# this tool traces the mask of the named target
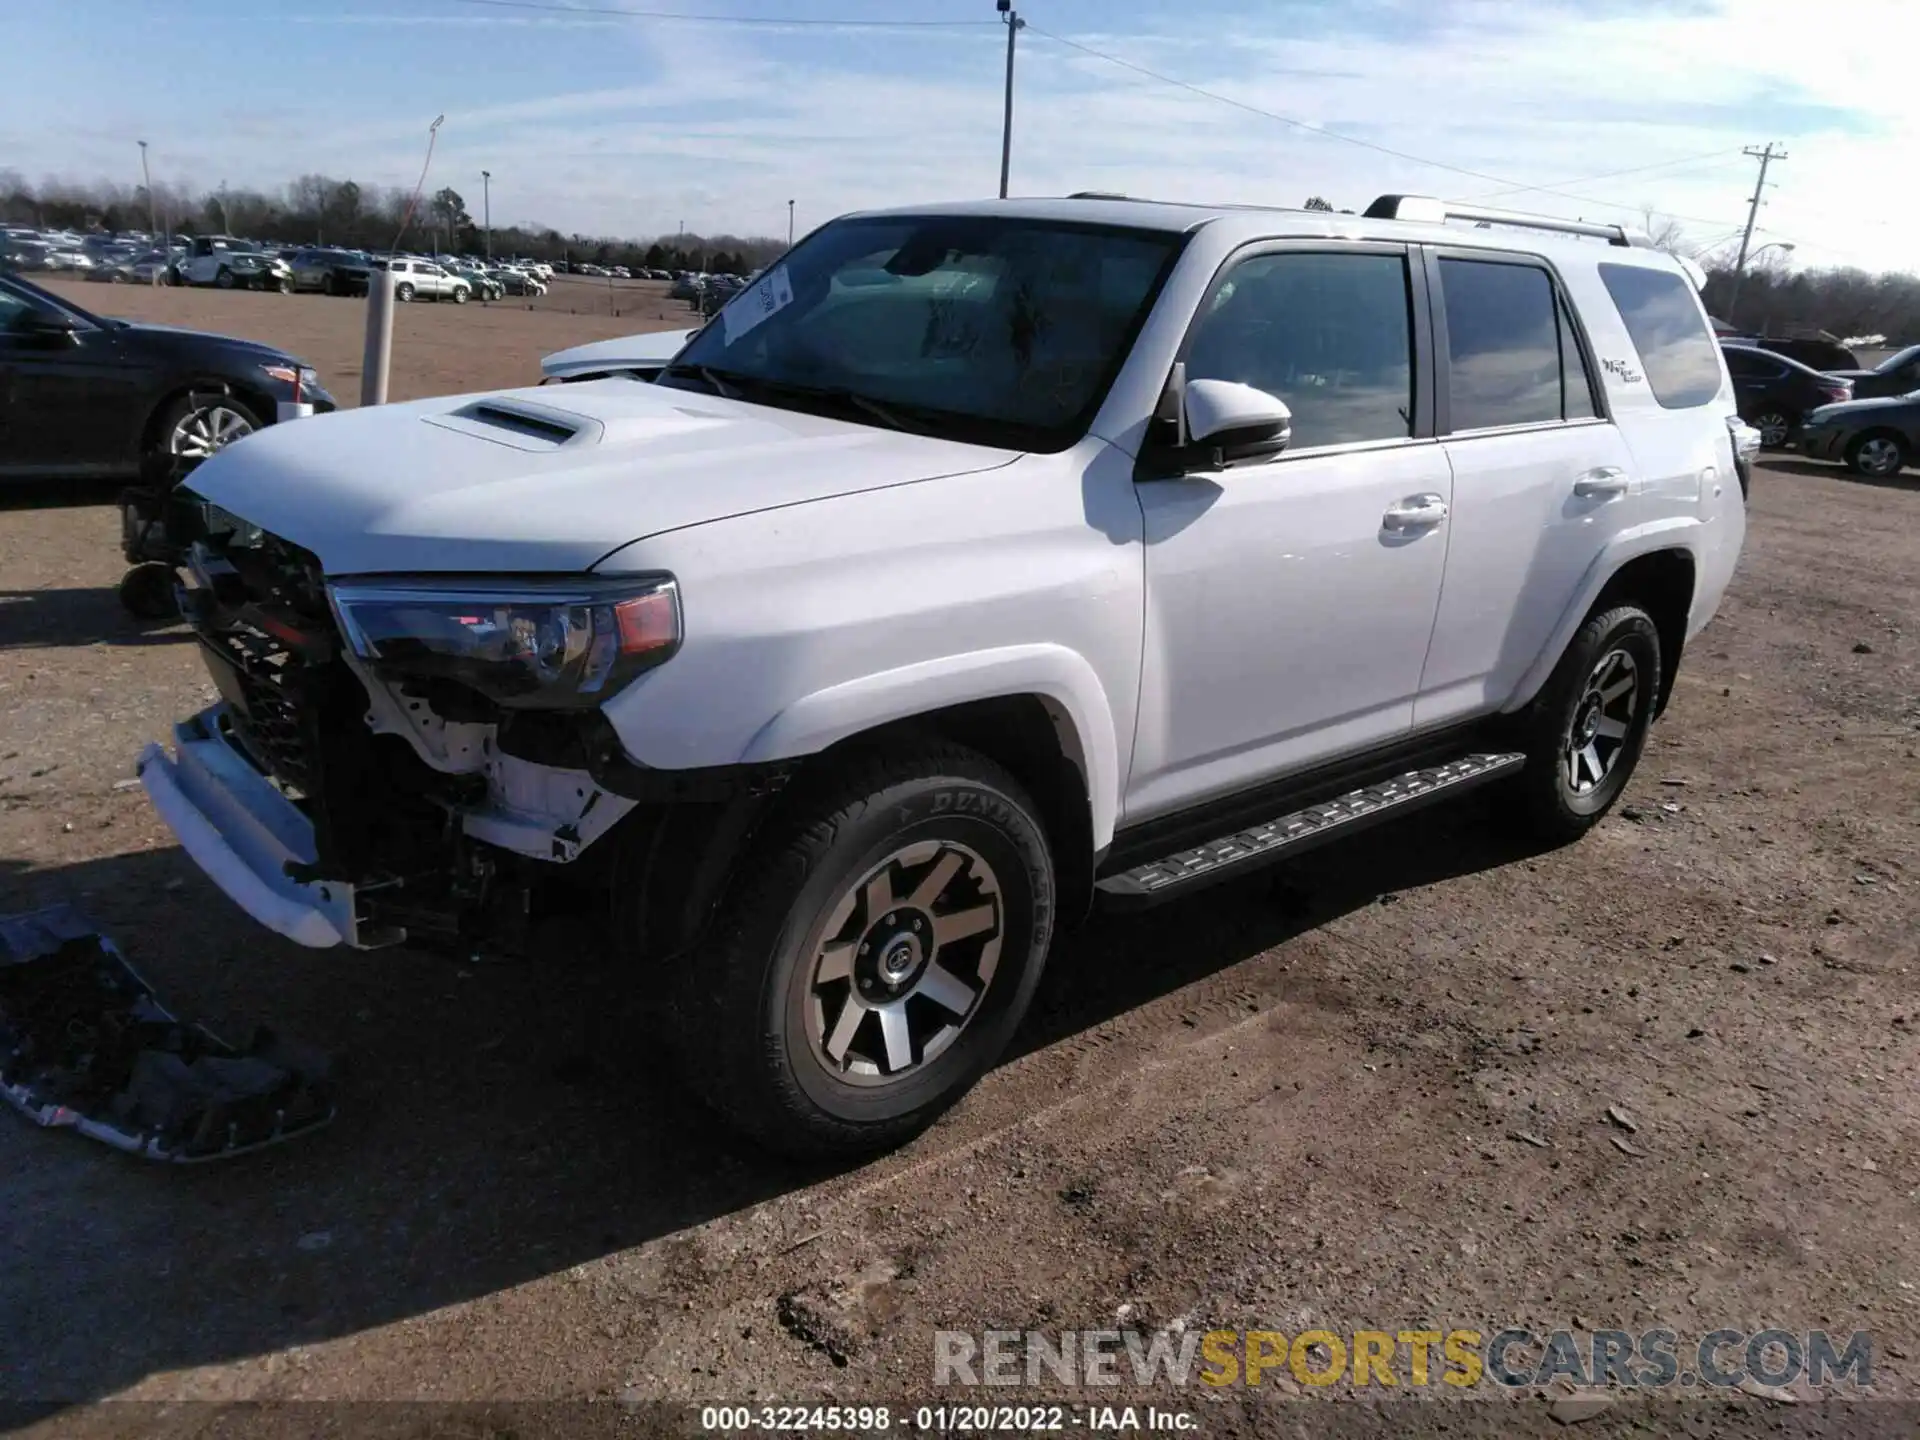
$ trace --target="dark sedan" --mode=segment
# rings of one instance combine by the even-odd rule
[[[1853,399],[1852,387],[1843,379],[1825,374],[1770,351],[1725,343],[1723,350],[1736,393],[1738,415],[1761,434],[1763,446],[1780,449],[1793,439],[1805,414],[1821,406]]]
[[[1881,397],[1822,407],[1808,415],[1800,437],[1801,449],[1809,458],[1842,461],[1856,473],[1873,478],[1891,477],[1920,458],[1920,387],[1902,397]]]
[[[147,461],[168,454],[198,459],[277,419],[277,402],[293,400],[295,391],[319,413],[335,409],[335,402],[302,361],[268,346],[223,336],[132,323],[93,315],[16,275],[0,275],[0,479],[53,478],[132,478]]]
[[[317,247],[297,250],[285,255],[292,269],[292,288],[296,291],[317,291],[324,294],[354,296],[367,294],[372,264],[366,255],[355,252]]]
[[[1837,370],[1830,373],[1851,381],[1856,399],[1905,396],[1920,389],[1920,345],[1913,345],[1900,350],[1870,370]]]

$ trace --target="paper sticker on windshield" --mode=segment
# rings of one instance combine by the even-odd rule
[[[775,268],[741,293],[721,311],[726,344],[730,345],[792,302],[793,295],[790,278],[783,264]]]

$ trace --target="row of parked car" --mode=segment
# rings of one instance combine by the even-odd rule
[[[1826,340],[1726,337],[1721,342],[1742,418],[1759,432],[1767,448],[1795,447],[1811,458],[1839,461],[1861,475],[1876,479],[1894,475],[1920,458],[1920,345],[1906,346],[1870,368],[1862,366],[1848,348]]]

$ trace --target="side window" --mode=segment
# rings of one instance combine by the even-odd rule
[[[0,331],[7,331],[21,328],[32,308],[25,300],[6,290],[0,290]]]
[[[1411,434],[1413,372],[1409,288],[1405,258],[1390,253],[1286,252],[1251,257],[1226,272],[1203,303],[1186,359],[1188,379],[1222,379],[1251,385],[1281,398],[1293,412],[1291,449],[1405,438]]]
[[[1687,408],[1708,403],[1720,392],[1721,366],[1691,283],[1671,271],[1646,267],[1603,263],[1597,269],[1622,317],[1656,400],[1664,408]]]
[[[1597,418],[1600,412],[1596,401],[1592,379],[1581,350],[1571,314],[1563,300],[1557,308],[1559,321],[1564,419],[1568,420]]]
[[[1729,372],[1734,378],[1760,378],[1766,373],[1766,369],[1753,354],[1736,349],[1728,349],[1724,352]]]
[[[1450,424],[1455,432],[1494,427],[1555,422],[1562,419],[1562,349],[1552,277],[1534,265],[1442,258],[1440,267],[1448,336]]]

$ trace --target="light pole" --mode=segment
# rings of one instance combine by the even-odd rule
[[[149,204],[149,221],[150,233],[157,235],[157,209],[151,183],[148,161],[148,142],[144,139],[137,142],[140,148],[143,173],[143,181]]]
[[[1011,131],[1013,116],[1015,48],[1017,33],[1025,24],[1011,6],[1011,0],[997,0],[997,9],[1003,15],[1007,30],[1007,41],[1003,122],[1003,136],[999,196],[1003,199],[1007,197],[1010,165]]]
[[[483,169],[483,211],[485,230],[485,257],[490,263],[491,257],[490,191],[490,171]]]
[[[794,236],[794,212],[795,200],[789,199],[787,203],[789,213],[788,244],[791,249]]]

